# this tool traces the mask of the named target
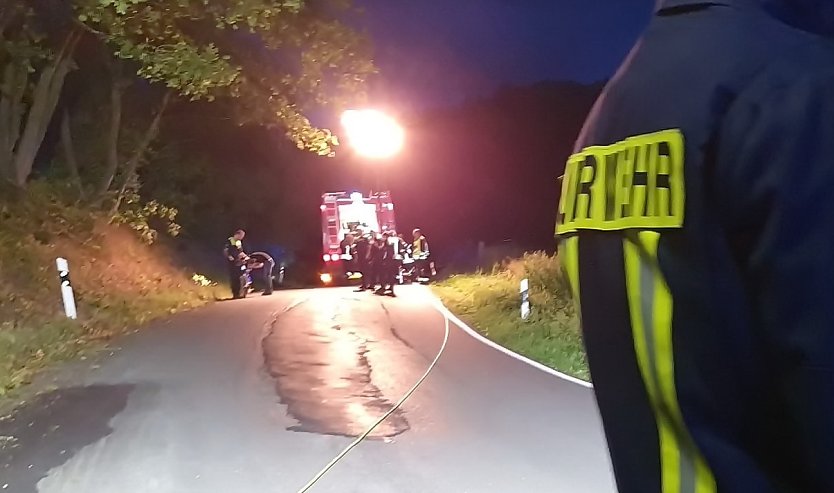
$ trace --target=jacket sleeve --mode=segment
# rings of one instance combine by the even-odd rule
[[[785,412],[785,426],[802,445],[800,463],[806,465],[809,491],[834,491],[834,476],[829,472],[834,460],[834,75],[828,74],[796,77],[778,87],[760,87],[749,90],[739,98],[729,111],[719,132],[715,169],[710,170],[716,200],[707,204],[722,221],[744,283],[748,289],[748,304],[755,329],[760,330],[768,366],[773,375],[772,389]]]

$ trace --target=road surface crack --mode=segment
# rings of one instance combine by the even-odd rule
[[[362,331],[362,321],[344,310],[345,299],[336,299],[330,304],[318,303],[305,305],[303,309],[286,312],[278,317],[263,341],[263,348],[267,370],[274,379],[278,395],[292,417],[299,422],[289,430],[329,435],[357,436],[364,432],[369,425],[391,408],[392,403],[385,399],[380,389],[373,384],[373,370],[368,358],[371,342]],[[382,439],[398,435],[410,429],[403,412],[397,412],[375,431],[371,438]]]

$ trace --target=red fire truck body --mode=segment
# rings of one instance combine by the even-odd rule
[[[346,235],[359,229],[364,233],[383,233],[387,231],[396,231],[394,207],[390,192],[376,192],[366,196],[359,192],[334,192],[323,194],[321,207],[322,219],[322,257],[324,268],[321,279],[324,284],[340,284],[359,276],[350,269],[355,265],[350,251],[344,244]]]

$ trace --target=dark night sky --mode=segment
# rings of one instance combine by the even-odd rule
[[[610,78],[650,19],[654,0],[353,0],[364,12],[351,22],[368,32],[373,42],[376,63],[381,72],[372,85],[370,105],[388,111],[402,120],[408,131],[405,149],[397,158],[384,163],[369,163],[352,155],[347,146],[332,161],[301,154],[279,175],[267,165],[263,177],[274,176],[281,193],[270,195],[270,205],[244,226],[254,231],[256,225],[264,231],[281,231],[281,236],[270,241],[289,242],[317,266],[320,240],[318,199],[323,191],[368,189],[374,165],[381,166],[382,179],[397,198],[399,226],[406,231],[418,226],[424,228],[437,249],[439,261],[454,264],[459,258],[472,259],[472,241],[502,242],[509,238],[526,248],[550,248],[557,197],[556,179],[599,87],[570,84],[535,84],[540,81],[573,81],[586,84]],[[326,109],[313,120],[338,130],[335,116]],[[498,194],[524,197],[504,205],[492,199]],[[547,145],[513,147],[531,138]],[[263,228],[260,218],[276,220],[279,225]],[[267,145],[263,156],[274,156],[274,146]],[[292,188],[283,189],[280,183],[293,183]],[[517,86],[511,91],[498,91],[507,86]]]
[[[569,80],[588,82],[603,80],[612,74],[649,20],[655,0],[356,0],[356,4],[366,12],[359,22],[374,39],[377,63],[382,72],[372,93],[372,101],[403,109],[439,106],[489,94],[502,85],[522,85],[544,80]]]

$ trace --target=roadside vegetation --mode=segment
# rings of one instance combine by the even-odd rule
[[[453,276],[435,286],[434,290],[449,309],[485,336],[505,347],[566,374],[589,381],[589,372],[580,333],[577,310],[570,298],[567,282],[564,278],[557,258],[543,253],[530,253],[519,259],[506,261],[489,272]],[[532,312],[528,320],[522,320],[520,314],[520,281],[529,278]]]
[[[94,214],[61,202],[54,190],[37,187],[24,202],[0,204],[0,397],[27,382],[36,371],[51,363],[78,356],[102,346],[114,337],[157,318],[202,305],[220,296],[219,287],[194,281],[192,273],[175,267],[165,246],[159,243],[151,245],[128,226],[112,224],[100,214]],[[69,259],[71,281],[76,295],[79,316],[77,321],[68,320],[64,313],[55,261],[58,256]]]
[[[0,397],[27,381],[35,371],[56,360],[67,359],[154,318],[199,305],[214,298],[211,280],[176,266],[187,243],[179,239],[182,225],[187,236],[204,225],[215,242],[246,213],[260,220],[240,196],[243,180],[228,180],[230,173],[255,183],[261,177],[216,150],[228,147],[237,155],[245,140],[226,145],[233,128],[251,127],[282,139],[296,153],[331,157],[338,142],[328,129],[315,127],[305,115],[325,107],[335,112],[350,103],[361,103],[366,79],[375,72],[366,38],[339,20],[351,10],[350,0],[328,0],[207,2],[200,0],[48,0],[40,2],[0,0]],[[78,300],[79,322],[68,321],[63,314],[54,258],[67,257]],[[189,145],[183,129],[210,127],[215,133]]]

